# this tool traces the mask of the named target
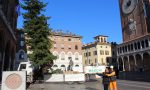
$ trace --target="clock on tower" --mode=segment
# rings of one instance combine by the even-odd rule
[[[146,17],[150,15],[149,12],[150,14],[149,2],[148,4],[149,0],[119,0],[120,8],[121,19],[122,29],[123,41],[126,42],[133,40],[148,34],[150,33],[150,17]]]

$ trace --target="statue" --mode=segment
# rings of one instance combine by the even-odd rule
[[[73,61],[71,57],[69,58],[70,60],[68,68],[68,71],[73,71]]]

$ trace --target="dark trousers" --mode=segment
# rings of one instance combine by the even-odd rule
[[[103,84],[104,88],[104,90],[108,90],[108,88],[109,84]]]

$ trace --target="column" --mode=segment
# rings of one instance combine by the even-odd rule
[[[142,44],[140,40],[140,49],[142,49]]]
[[[144,70],[144,62],[143,57],[143,53],[141,54],[142,62],[142,67]]]
[[[127,56],[128,62],[128,66],[129,72],[131,70],[129,58],[129,56]]]
[[[119,65],[120,67],[119,63],[119,60],[117,56],[117,67],[119,71]]]
[[[123,58],[122,57],[123,67],[123,71],[125,71],[125,66]]]
[[[135,69],[137,72],[138,69],[137,65],[136,56],[134,54],[135,65]]]

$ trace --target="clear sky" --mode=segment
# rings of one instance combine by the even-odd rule
[[[118,0],[44,0],[42,1],[47,2],[49,3],[46,9],[45,15],[48,16],[52,17],[50,18],[52,19],[48,20],[48,24],[50,24],[50,27],[55,30],[60,29],[61,29],[64,31],[69,31],[79,35],[83,36],[82,42],[85,43],[89,43],[94,41],[93,37],[97,35],[105,35],[109,36],[109,42],[114,42],[121,43],[122,41],[122,37],[120,19],[120,15],[118,3]],[[22,26],[23,21],[22,16],[19,16],[18,21],[18,28],[21,28]]]

